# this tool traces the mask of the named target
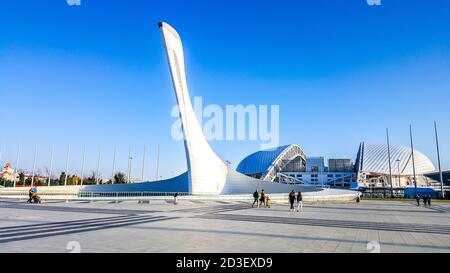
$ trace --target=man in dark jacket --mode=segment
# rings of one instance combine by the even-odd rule
[[[253,208],[256,203],[257,207],[259,207],[258,203],[259,197],[259,193],[257,189],[253,194],[254,200],[254,201],[252,205]]]
[[[295,192],[293,189],[289,195],[290,209],[291,212],[294,212],[295,211],[294,206],[295,198],[296,200]]]

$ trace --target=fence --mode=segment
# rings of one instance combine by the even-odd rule
[[[385,188],[363,188],[361,190],[363,198],[404,198],[405,196],[405,190],[403,189],[393,189],[393,190]]]
[[[94,198],[98,199],[99,198],[113,198],[132,199],[136,199],[148,197],[173,197],[177,193],[173,192],[81,192],[78,194],[78,198],[94,199]],[[179,196],[189,196],[192,194],[186,193],[179,193]]]

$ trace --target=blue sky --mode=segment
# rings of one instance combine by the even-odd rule
[[[134,158],[133,175],[139,176],[143,145],[147,145],[146,178],[155,177],[157,144],[161,144],[161,174],[166,178],[186,169],[183,143],[173,141],[170,130],[174,119],[169,115],[175,101],[157,22],[164,19],[178,30],[184,41],[191,96],[202,96],[204,104],[255,104],[280,105],[280,144],[297,143],[310,155],[323,155],[329,157],[354,158],[360,141],[385,142],[385,127],[390,127],[392,143],[409,146],[409,123],[413,124],[416,147],[436,162],[433,129],[433,121],[438,120],[444,168],[450,168],[450,2],[446,0],[426,1],[382,1],[382,6],[368,6],[365,0],[327,1],[323,0],[231,1],[164,1],[82,0],[79,7],[68,6],[65,1],[0,0],[0,86],[2,126],[0,138],[2,153],[1,163],[15,161],[17,145],[22,145],[21,166],[31,169],[34,143],[39,145],[38,167],[43,172],[48,165],[50,145],[55,144],[55,170],[64,169],[66,144],[72,144],[71,172],[79,172],[81,165],[81,146],[87,145],[87,173],[95,168],[99,144],[103,151],[101,169],[105,177],[110,174],[112,147],[116,144],[118,148],[118,169],[126,170],[128,146],[132,145]],[[213,141],[212,146],[223,159],[229,160],[235,165],[247,155],[259,149],[260,143],[256,141]]]

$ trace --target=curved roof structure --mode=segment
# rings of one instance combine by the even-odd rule
[[[356,162],[359,171],[383,174],[389,174],[389,167],[388,148],[387,144],[376,144],[361,142]],[[413,175],[413,166],[411,149],[410,148],[397,145],[390,145],[391,161],[392,174],[396,174],[400,171],[401,175]],[[434,171],[435,167],[429,158],[417,150],[414,150],[414,159],[416,174],[422,174]]]
[[[248,156],[240,162],[236,170],[241,173],[248,175],[260,174],[264,174],[263,180],[270,181],[274,181],[277,172],[280,167],[287,162],[299,157],[305,160],[307,160],[303,151],[299,146],[295,144],[291,144],[267,150],[259,151]]]

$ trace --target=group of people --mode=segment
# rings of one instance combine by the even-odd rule
[[[296,207],[297,212],[303,212],[303,199],[302,194],[300,191],[296,194],[294,190],[292,190],[289,195],[290,209],[291,212],[294,212],[295,210],[294,204],[296,200],[297,202],[297,209]]]
[[[301,192],[296,193],[293,189],[289,195],[290,209],[291,213],[297,210],[297,212],[303,212],[303,197]],[[262,188],[261,193],[260,193],[257,188],[253,194],[254,201],[252,205],[252,207],[263,207],[270,208],[270,199],[266,192]],[[297,202],[297,206],[295,209],[294,205],[296,201]]]
[[[252,207],[256,206],[255,205],[255,203],[257,207],[261,207],[270,208],[270,198],[264,190],[263,188],[261,191],[261,195],[258,190],[258,189],[253,193],[254,201]]]
[[[38,195],[38,191],[36,186],[35,186],[31,188],[30,187],[29,194],[29,200],[28,198],[27,203],[41,203],[40,198]]]
[[[420,201],[422,198],[424,206],[426,207],[428,207],[426,206],[431,207],[431,195],[425,195],[421,198],[419,195],[418,193],[415,198],[417,203],[417,206],[420,206]]]

